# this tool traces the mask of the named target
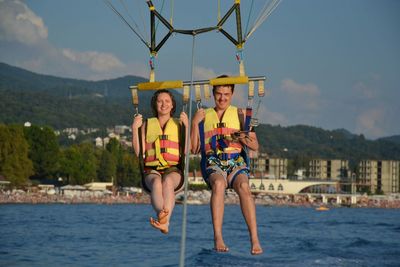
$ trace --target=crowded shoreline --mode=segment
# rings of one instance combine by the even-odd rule
[[[60,194],[48,194],[41,192],[26,192],[21,190],[0,191],[0,205],[3,204],[150,204],[150,196],[145,193],[138,193],[130,194],[120,193],[108,194],[93,196],[68,196]],[[351,204],[347,203],[337,204],[333,202],[326,203],[322,203],[321,199],[315,196],[311,198],[309,195],[275,195],[262,193],[253,195],[256,205],[270,206],[295,207],[320,207],[321,205],[329,207],[379,208],[383,208],[400,209],[400,194],[382,195],[359,195],[357,198],[357,203]],[[189,190],[187,194],[187,203],[190,205],[208,205],[210,200],[211,193],[209,190],[195,191]],[[232,191],[227,191],[225,198],[225,203],[233,205],[239,204],[239,197]],[[184,200],[184,194],[182,192],[175,197],[178,204],[183,204]]]

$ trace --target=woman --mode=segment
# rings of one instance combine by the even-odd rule
[[[142,115],[135,116],[132,126],[132,135],[133,145],[136,155],[139,156],[140,150],[138,134],[141,134],[142,146],[144,154],[144,174],[142,177],[142,183],[143,189],[151,195],[151,203],[157,215],[157,219],[150,218],[150,224],[166,235],[169,230],[169,222],[175,203],[175,194],[183,188],[184,177],[182,171],[178,168],[180,163],[180,148],[185,145],[186,140],[182,140],[181,131],[182,124],[185,126],[186,132],[185,136],[187,137],[188,116],[183,111],[180,115],[180,119],[176,119],[172,117],[176,109],[176,103],[172,94],[167,90],[157,90],[153,96],[151,102],[151,107],[155,117],[143,121]],[[140,133],[139,132],[139,127],[142,127]]]

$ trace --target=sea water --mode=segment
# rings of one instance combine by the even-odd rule
[[[374,266],[400,266],[400,210],[386,209],[377,209],[335,208],[328,211],[317,211],[312,208],[297,208],[257,206],[257,219],[260,239],[265,253],[257,256],[250,255],[250,246],[248,233],[239,205],[226,205],[223,230],[225,243],[231,250],[227,253],[218,253],[213,250],[213,235],[209,205],[199,206],[188,206],[187,219],[187,233],[185,255],[185,266]],[[0,206],[0,266],[179,266],[181,243],[182,205],[176,206],[171,222],[169,235],[164,235],[150,226],[149,219],[154,213],[150,205],[136,205],[58,204],[36,205],[13,204]]]

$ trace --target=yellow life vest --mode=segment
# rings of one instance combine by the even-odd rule
[[[144,161],[146,166],[150,167],[154,167],[158,170],[166,169],[172,166],[178,165],[179,161],[179,135],[180,125],[178,119],[170,118],[166,124],[163,131],[161,127],[157,118],[151,118],[147,120],[145,147],[145,157]]]
[[[205,151],[207,155],[212,154],[218,155],[222,153],[227,154],[234,154],[242,152],[242,144],[238,141],[232,140],[231,134],[241,130],[241,125],[238,113],[237,107],[229,106],[225,111],[221,120],[220,121],[216,112],[213,108],[206,109],[204,124],[204,137]]]

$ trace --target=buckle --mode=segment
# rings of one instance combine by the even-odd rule
[[[217,140],[221,140],[225,139],[225,135],[221,134],[217,135],[216,138]]]
[[[222,122],[218,123],[217,124],[217,128],[225,128],[226,127],[226,123]]]
[[[159,139],[162,140],[168,140],[168,135],[159,135]]]

